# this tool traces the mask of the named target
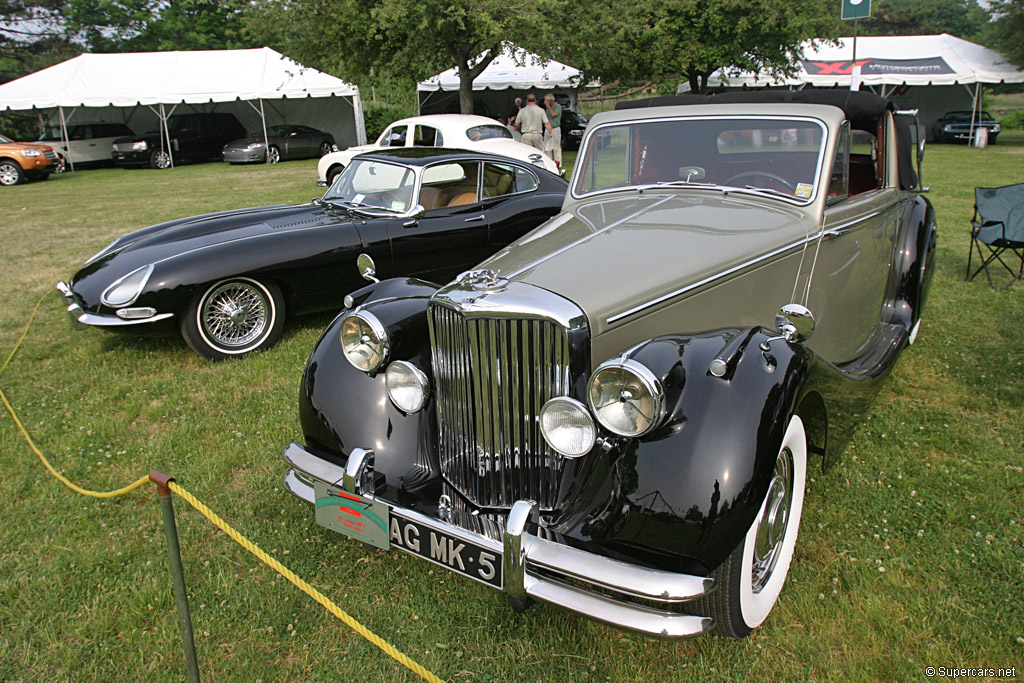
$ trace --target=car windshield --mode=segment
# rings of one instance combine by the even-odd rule
[[[401,213],[409,209],[413,204],[413,194],[415,182],[415,173],[408,167],[376,160],[357,159],[349,164],[322,198],[327,201],[340,203],[351,208],[372,208]]]
[[[473,141],[496,138],[502,138],[513,139],[512,133],[504,126],[496,124],[492,125],[485,125],[475,126],[467,129],[466,134],[469,139]]]
[[[44,131],[42,135],[41,134],[38,141],[60,141],[63,139],[61,130],[59,126],[52,126]]]
[[[969,123],[972,121],[972,111],[957,111],[948,113],[945,118],[948,122]],[[988,120],[989,121],[993,120],[993,118],[988,111],[983,111],[973,117],[974,121]]]
[[[713,116],[608,124],[593,130],[582,153],[573,188],[575,196],[619,188],[648,187],[663,185],[737,188],[790,199],[800,203],[812,202],[820,173],[824,148],[824,124],[808,119],[763,117],[753,118]]]
[[[11,143],[14,141],[9,138],[3,135],[0,135],[0,143]]]

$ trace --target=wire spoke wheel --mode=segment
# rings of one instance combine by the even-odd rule
[[[212,341],[226,347],[239,347],[247,345],[260,336],[266,328],[268,320],[268,300],[255,286],[242,282],[223,285],[214,290],[204,301],[201,314],[203,328]]]
[[[194,300],[181,318],[181,331],[186,342],[197,352],[213,360],[235,357],[270,347],[280,335],[284,319],[284,302],[280,290],[275,284],[245,277],[236,277],[215,283]]]

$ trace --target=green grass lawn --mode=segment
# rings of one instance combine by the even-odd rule
[[[363,624],[441,677],[450,681],[924,680],[925,666],[1024,667],[1024,284],[993,292],[983,280],[963,282],[974,188],[1024,181],[1024,133],[1007,131],[987,150],[936,144],[927,149],[924,178],[937,211],[940,233],[935,280],[918,343],[906,352],[839,465],[828,476],[812,475],[790,580],[766,625],[743,642],[707,637],[676,643],[644,640],[540,604],[521,616],[507,608],[503,595],[398,552],[373,553],[314,524],[312,510],[282,491],[282,448],[300,436],[296,401],[304,361],[331,315],[290,320],[280,343],[266,354],[214,365],[191,352],[179,338],[72,331],[57,295],[47,297],[21,351],[0,378],[0,384],[40,446],[67,477],[87,488],[112,490],[156,468],[171,474],[240,531],[333,599]],[[0,423],[0,681],[182,681],[186,675],[155,487],[106,502],[71,493],[47,473],[3,412]],[[315,161],[251,167],[205,164],[164,171],[114,169],[85,171],[0,191],[0,359],[6,358],[38,298],[119,234],[162,220],[219,209],[308,200],[315,193]],[[177,500],[176,508],[202,677],[208,681],[419,681]]]

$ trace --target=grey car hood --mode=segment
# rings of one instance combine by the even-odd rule
[[[609,320],[644,304],[658,300],[784,248],[797,247],[821,228],[810,209],[792,206],[778,200],[734,194],[725,197],[720,190],[705,189],[682,192],[656,191],[626,195],[620,194],[575,205],[502,250],[479,266],[497,271],[503,277],[536,285],[571,299],[586,312],[595,337],[616,323]]]

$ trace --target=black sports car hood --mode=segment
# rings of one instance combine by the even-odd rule
[[[121,237],[89,261],[71,280],[72,290],[86,301],[97,301],[101,292],[116,280],[139,268],[152,264],[163,264],[187,254],[235,242],[242,248],[253,240],[309,228],[351,222],[349,215],[318,204],[304,204],[251,208],[201,215],[167,222],[144,228]]]

